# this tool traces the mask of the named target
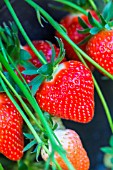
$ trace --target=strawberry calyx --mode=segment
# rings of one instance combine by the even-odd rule
[[[113,2],[111,1],[107,3],[102,12],[103,13],[99,13],[99,11],[97,14],[100,20],[99,21],[95,20],[95,19],[89,11],[88,13],[88,17],[89,23],[90,23],[92,27],[88,26],[88,24],[80,17],[78,17],[79,22],[80,24],[83,28],[83,30],[79,30],[77,31],[81,34],[85,34],[90,33],[90,35],[89,35],[82,41],[77,45],[81,45],[88,41],[92,36],[96,34],[102,30],[111,30],[113,25],[113,20],[112,22],[113,14],[113,10],[112,12],[113,6]]]
[[[60,48],[60,51],[58,56],[56,59],[55,56],[56,56],[54,47],[51,42],[46,41],[50,44],[52,50],[52,54],[50,62],[46,64],[44,64],[39,68],[35,67],[32,63],[28,62],[25,66],[25,70],[22,73],[26,75],[37,75],[29,84],[30,87],[31,85],[31,91],[34,96],[36,92],[39,87],[46,78],[47,81],[52,79],[54,77],[52,76],[56,69],[59,63],[64,59],[65,53],[64,47],[62,41],[60,39],[56,38]],[[44,57],[44,54],[43,55]]]

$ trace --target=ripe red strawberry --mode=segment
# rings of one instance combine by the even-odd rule
[[[72,164],[76,170],[88,170],[90,165],[90,162],[86,152],[85,149],[84,149],[78,134],[74,131],[69,129],[64,129],[66,130],[56,130],[55,133],[57,137],[62,145],[62,147],[66,150],[67,154],[67,157]],[[66,164],[58,153],[55,153],[55,158],[63,170],[68,170],[68,168]],[[43,148],[41,151],[42,158],[46,161],[48,157],[48,155]],[[49,149],[51,153],[52,149],[49,141]]]
[[[15,107],[11,101],[5,93],[0,93],[0,153],[1,153],[7,157],[9,159],[15,161],[20,160],[23,155],[24,140],[23,136],[22,131],[23,120],[20,114]]]
[[[86,45],[86,50],[87,54],[101,66],[110,73],[113,74],[113,30],[103,30],[101,31],[92,37],[88,42],[87,47]]]
[[[83,30],[83,29],[78,20],[78,16],[80,16],[88,25],[88,26],[92,27],[91,26],[88,21],[88,17],[86,15],[82,14],[70,14],[66,16],[60,21],[60,24],[64,26],[66,28],[67,34],[74,43],[77,44],[84,40],[88,34],[82,34],[78,33],[78,30]],[[64,46],[66,50],[66,54],[68,59],[79,60],[78,57],[73,49],[64,38],[61,37],[61,36],[58,32],[56,33],[57,37],[62,38],[64,44]],[[95,11],[89,11],[94,17],[94,18],[98,20],[97,13],[96,15]],[[86,43],[80,46],[80,48],[84,51],[85,51],[86,45]],[[90,67],[92,68],[91,64]]]
[[[81,62],[70,60],[59,65],[58,67],[53,74],[53,79],[49,81],[48,80],[43,82],[36,93],[36,99],[38,103],[42,110],[46,111],[55,116],[79,122],[86,123],[92,120],[94,113],[94,84],[93,82],[91,73],[89,69],[84,66]]]
[[[50,44],[47,42],[43,40],[37,40],[32,42],[38,51],[42,51],[44,54],[46,58],[47,62],[50,62],[52,54],[52,50]],[[32,57],[29,61],[32,63],[38,68],[42,65],[41,63],[30,47],[28,45],[24,45],[26,46],[23,46],[23,49],[27,51],[31,54]],[[23,75],[27,82],[29,83],[35,76],[36,75],[24,75],[26,74]],[[56,54],[56,58],[57,58],[60,51],[60,49],[53,44],[53,46],[55,50]],[[24,68],[23,66],[18,66],[18,67],[21,72],[25,69]],[[65,61],[65,60],[66,59],[62,60]]]

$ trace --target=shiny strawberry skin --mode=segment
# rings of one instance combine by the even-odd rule
[[[113,30],[103,30],[101,31],[92,37],[88,42],[87,47],[86,45],[86,50],[87,54],[101,66],[107,71],[112,74],[113,74]]]
[[[37,40],[32,42],[35,47],[38,51],[42,51],[44,54],[46,58],[47,62],[50,62],[52,54],[52,50],[48,42],[47,42],[43,40]],[[23,46],[23,49],[27,51],[31,54],[31,58],[32,57],[29,61],[33,64],[38,68],[42,65],[38,58],[37,57],[28,45],[24,45],[26,46]],[[27,82],[28,83],[36,76],[34,75],[24,75],[26,74],[23,75],[25,79]],[[58,47],[55,47],[57,46],[53,44],[53,46],[55,50],[56,54],[56,58],[57,58],[60,51]],[[19,65],[18,68],[20,71],[21,73],[24,69],[24,67]],[[64,60],[65,62],[65,59]]]
[[[22,158],[23,155],[24,141],[23,133],[22,132],[23,120],[20,114],[17,110],[16,108],[8,97],[5,93],[0,93],[0,153],[1,153],[9,159],[15,161],[16,161]]]
[[[69,129],[64,129],[66,130],[56,130],[55,133],[60,142],[62,146],[66,151],[68,160],[70,161],[76,170],[88,170],[90,165],[90,162],[87,154],[84,148],[83,147],[82,143],[78,134],[74,131]],[[63,160],[58,153],[55,153],[55,158],[63,170],[68,170],[68,168],[66,164],[65,164]],[[48,154],[43,150],[45,149],[42,149],[41,154],[43,159],[46,161],[48,157]],[[50,152],[52,151],[51,146],[49,143],[49,148]]]
[[[66,16],[60,21],[60,24],[64,26],[67,32],[67,34],[74,43],[77,44],[84,40],[88,34],[82,34],[78,33],[78,30],[83,30],[83,29],[78,20],[78,16],[82,18],[88,25],[88,26],[92,27],[91,26],[88,21],[88,17],[86,15],[82,14],[70,14]],[[75,52],[71,46],[65,39],[61,37],[61,36],[57,31],[56,35],[60,38],[62,38],[64,45],[64,46],[66,50],[66,55],[68,59],[76,60],[80,60],[79,59]],[[95,11],[93,11],[89,10],[89,11],[95,19],[99,20],[97,14],[96,15]],[[86,46],[86,43],[85,43],[79,47],[82,49],[85,53]],[[90,66],[92,69],[91,65]]]
[[[86,123],[92,120],[94,113],[94,84],[93,82],[91,73],[89,69],[84,66],[81,62],[70,60],[59,65],[56,72],[53,75],[53,79],[50,81],[44,81],[41,85],[36,93],[36,99],[38,103],[42,110],[46,111],[55,116],[60,118],[72,120],[77,122]]]

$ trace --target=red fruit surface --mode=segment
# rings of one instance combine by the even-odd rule
[[[46,111],[55,116],[83,123],[86,123],[92,120],[94,113],[94,85],[91,73],[89,69],[84,66],[81,62],[70,60],[59,65],[57,69],[53,75],[53,79],[49,81],[44,81],[41,85],[36,93],[36,99],[38,103],[42,110]]]
[[[93,36],[88,42],[88,43],[86,47],[86,51],[89,56],[101,66],[107,71],[112,74],[113,74],[113,30],[102,30],[102,31]]]
[[[22,158],[23,154],[24,143],[24,139],[22,131],[23,120],[19,112],[18,112],[16,108],[8,97],[5,93],[0,93],[0,153],[1,153],[9,159],[15,161],[16,161]]]
[[[64,26],[67,32],[67,34],[74,43],[77,44],[84,40],[88,35],[89,34],[82,34],[78,33],[78,30],[83,30],[83,29],[78,20],[78,16],[82,18],[88,25],[88,26],[92,27],[91,26],[88,21],[88,17],[86,15],[82,14],[70,14],[66,16],[60,21],[60,24]],[[56,36],[60,38],[62,38],[63,44],[64,42],[64,47],[66,50],[66,55],[68,59],[76,60],[80,60],[79,59],[77,55],[73,49],[69,43],[68,45],[68,42],[62,37],[61,36],[58,32],[56,32]],[[96,15],[95,11],[89,11],[95,19],[99,20],[97,14]],[[80,48],[85,52],[86,47],[86,43],[82,44],[84,45],[80,45]],[[91,69],[93,69],[93,65],[92,67],[90,63],[89,65]]]
[[[44,54],[46,58],[47,62],[50,62],[52,54],[52,50],[51,47],[48,42],[47,42],[43,40],[37,40],[32,42],[35,47],[38,51],[42,51]],[[29,61],[32,63],[38,68],[43,65],[41,63],[39,60],[32,50],[28,45],[24,45],[26,46],[23,46],[23,49],[27,51],[31,54],[31,58],[32,57]],[[27,82],[28,84],[35,76],[36,75],[30,76],[32,75],[24,75],[26,74],[23,75],[25,79]],[[53,44],[56,54],[56,58],[57,58],[60,51],[58,47],[57,47]],[[24,68],[23,66],[18,66],[18,67],[21,72],[25,69]],[[65,62],[65,59],[64,60]]]
[[[83,146],[78,134],[74,131],[69,129],[64,129],[66,130],[56,130],[55,133],[60,142],[62,146],[66,151],[68,160],[70,161],[76,170],[88,170],[90,165],[90,162],[87,154],[84,148],[83,147]],[[68,168],[66,164],[58,153],[55,153],[55,158],[63,170],[68,170]],[[45,149],[42,149],[41,154],[43,159],[46,161],[48,157],[48,154],[43,150]],[[50,143],[49,144],[49,149],[51,153],[52,149]]]

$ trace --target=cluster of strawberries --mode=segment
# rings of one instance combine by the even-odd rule
[[[93,119],[94,113],[94,84],[91,73],[93,66],[88,63],[89,68],[83,65],[79,60],[77,55],[70,45],[63,39],[59,33],[56,33],[57,37],[62,38],[66,52],[66,58],[56,67],[55,67],[50,80],[44,80],[43,82],[37,90],[35,97],[39,105],[42,110],[47,112],[54,116],[82,123],[87,123]],[[23,123],[22,118],[16,108],[9,99],[5,93],[0,93],[0,152],[10,159],[13,160],[19,160],[23,155],[24,140],[22,132],[22,127]],[[95,61],[111,74],[113,74],[113,30],[103,30],[98,33],[91,38],[88,42],[79,47],[85,52]],[[61,130],[56,130],[55,133],[61,143],[63,147],[67,152],[67,157],[74,166],[76,170],[88,170],[90,165],[88,156],[86,152],[83,147],[79,137],[77,133],[72,130],[68,129]],[[88,35],[78,33],[78,30],[82,30],[82,27],[78,21],[78,15],[69,15],[64,17],[60,23],[65,27],[68,36],[72,39],[74,43],[78,44]],[[46,58],[47,62],[51,61],[52,52],[52,48],[48,42],[42,40],[38,41],[32,41],[37,50],[43,52]],[[23,49],[29,52],[32,57],[29,61],[38,68],[42,65],[41,63],[28,45],[24,45]],[[56,159],[60,165],[64,170],[68,170],[67,166],[59,155],[55,154]],[[36,75],[28,75],[22,74],[28,84]],[[79,16],[91,27],[88,21],[88,17],[82,14]],[[47,161],[48,155],[43,149],[41,153],[43,159]],[[55,45],[53,45],[55,50],[56,58],[58,57],[59,53],[59,48]],[[90,11],[95,18],[95,19],[99,20],[96,13],[94,11]],[[25,68],[18,64],[18,69],[22,72]]]

